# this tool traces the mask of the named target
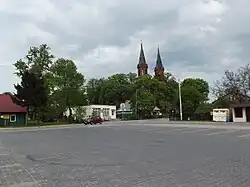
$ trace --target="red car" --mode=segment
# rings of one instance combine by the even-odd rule
[[[99,124],[97,123],[102,124],[103,123],[103,119],[100,117],[91,117],[89,118],[83,122],[85,125],[91,124],[91,125],[95,124]]]

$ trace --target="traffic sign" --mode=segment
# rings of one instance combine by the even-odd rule
[[[9,114],[5,114],[0,116],[2,117],[0,118],[5,119],[9,119]]]
[[[125,108],[125,103],[121,103],[120,106],[120,107],[123,111]]]

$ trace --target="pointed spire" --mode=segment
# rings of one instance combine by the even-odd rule
[[[141,42],[141,46],[139,60],[139,64],[146,64],[146,61],[144,53],[142,41]]]
[[[162,60],[161,59],[159,46],[158,44],[157,56],[156,65],[156,67],[163,67]]]

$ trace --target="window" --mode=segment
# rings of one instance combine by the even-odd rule
[[[100,108],[93,108],[92,111],[93,109],[92,114],[94,116],[100,116]]]
[[[111,111],[112,115],[111,113],[112,117],[115,113],[115,110],[113,108]]]
[[[234,108],[235,116],[237,118],[242,118],[243,116],[242,108],[238,107],[239,108]]]
[[[108,117],[109,115],[109,108],[104,108],[103,111],[103,115],[104,117]]]
[[[10,122],[16,122],[16,115],[10,115]]]

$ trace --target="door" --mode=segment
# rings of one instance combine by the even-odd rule
[[[249,122],[250,122],[250,107],[246,107],[246,121]]]

